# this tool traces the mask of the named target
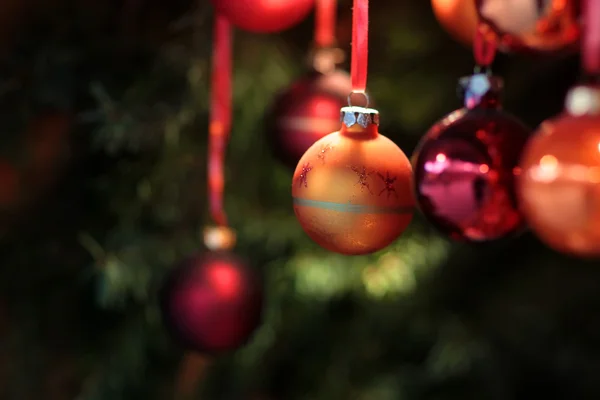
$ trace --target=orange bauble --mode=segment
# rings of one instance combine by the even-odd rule
[[[295,171],[292,192],[295,213],[305,232],[317,243],[327,250],[347,255],[357,255],[373,253],[391,244],[408,226],[412,218],[415,203],[412,191],[412,170],[408,158],[392,141],[378,133],[379,114],[376,110],[358,107],[344,107],[342,111],[343,121],[341,130],[318,140],[302,157]]]
[[[580,0],[475,0],[477,4],[477,10],[483,22],[487,23],[499,36],[500,49],[504,51],[515,51],[550,52],[568,49],[576,49],[580,34]]]
[[[553,120],[543,123],[537,133],[526,147],[522,158],[520,175],[518,181],[518,193],[522,210],[532,229],[545,243],[556,250],[585,257],[600,257],[600,87],[580,86],[571,90],[567,99],[565,112]]]
[[[478,20],[475,4],[475,0],[432,0],[432,8],[437,19],[444,29],[450,33],[457,40],[467,45],[471,46],[476,31]]]

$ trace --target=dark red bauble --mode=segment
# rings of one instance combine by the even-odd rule
[[[416,199],[421,210],[430,223],[454,239],[475,242],[480,242],[499,239],[520,231],[524,225],[524,220],[518,209],[515,190],[515,174],[519,173],[517,167],[522,150],[530,134],[530,129],[514,117],[500,109],[495,92],[501,84],[499,80],[481,75],[476,75],[463,82],[468,86],[465,101],[466,107],[450,114],[433,126],[422,140],[413,157]]]
[[[227,17],[232,24],[241,29],[252,32],[261,33],[270,33],[282,31],[291,27],[297,24],[307,17],[314,4],[314,0],[210,0],[217,11]]]
[[[165,324],[175,339],[188,348],[206,354],[216,354],[237,349],[246,343],[261,322],[263,303],[263,290],[262,281],[258,273],[233,254],[227,253],[209,253],[188,258],[171,273],[164,285],[160,295],[161,310]]]
[[[295,168],[299,160],[310,147],[317,141],[332,132],[339,130],[341,126],[340,113],[341,108],[347,105],[347,98],[352,90],[350,76],[344,71],[335,71],[328,74],[322,74],[314,72],[294,83],[289,89],[281,93],[275,100],[272,110],[269,115],[268,128],[269,141],[275,156],[282,162],[290,167]]]

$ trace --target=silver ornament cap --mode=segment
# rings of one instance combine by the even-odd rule
[[[360,126],[365,129],[370,126],[374,125],[378,126],[380,121],[379,113],[376,109],[353,106],[343,107],[341,110],[341,121],[348,129],[356,125]]]
[[[459,92],[459,96],[463,99],[466,108],[471,109],[480,107],[485,108],[494,108],[500,106],[500,97],[502,93],[504,85],[503,80],[499,77],[482,73],[477,73],[460,79],[458,88]]]

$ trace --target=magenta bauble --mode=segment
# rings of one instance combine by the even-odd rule
[[[502,82],[497,78],[479,74],[462,81],[465,85],[465,108],[452,112],[433,126],[422,140],[413,157],[415,192],[419,207],[430,223],[453,239],[475,242],[482,242],[504,238],[521,230],[524,226],[524,220],[519,210],[516,199],[515,178],[520,155],[530,133],[529,128],[507,112],[501,110],[498,97]]]

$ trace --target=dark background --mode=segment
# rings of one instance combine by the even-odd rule
[[[371,256],[350,258],[324,252],[303,234],[293,215],[289,190],[291,172],[276,162],[264,135],[265,113],[276,92],[300,76],[312,38],[312,17],[290,31],[272,36],[236,33],[234,128],[227,158],[227,209],[239,236],[238,251],[265,274],[267,286],[266,322],[248,346],[236,353],[212,360],[183,352],[166,335],[157,310],[156,292],[166,272],[183,256],[202,247],[201,230],[207,221],[205,183],[208,82],[212,11],[206,1],[172,0],[4,0],[0,5],[0,120],[3,126],[0,167],[0,398],[14,400],[226,399],[239,400],[411,400],[598,399],[600,393],[600,264],[567,258],[546,249],[528,233],[507,242],[478,247],[448,243],[417,217],[408,232],[388,249]],[[456,95],[456,79],[473,71],[471,50],[455,42],[436,22],[429,2],[422,0],[373,0],[369,88],[382,117],[381,131],[410,153],[423,133],[439,118],[461,105]],[[493,70],[506,80],[505,107],[533,127],[561,110],[566,91],[580,77],[577,54],[548,56],[499,55]],[[350,39],[350,1],[340,1],[339,43],[348,50]]]

